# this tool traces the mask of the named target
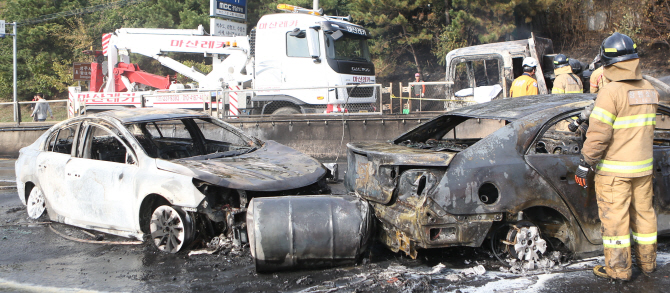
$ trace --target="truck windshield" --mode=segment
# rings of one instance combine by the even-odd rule
[[[361,36],[345,33],[343,36],[336,40],[328,34],[326,44],[328,58],[338,60],[345,60],[369,62],[371,60],[368,47],[367,40],[366,38]]]

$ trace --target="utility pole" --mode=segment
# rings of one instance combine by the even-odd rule
[[[17,22],[12,23],[13,28],[13,32],[12,37],[13,35],[13,91],[14,113],[14,121],[18,124],[20,124],[21,117],[19,115],[19,106],[17,98]]]

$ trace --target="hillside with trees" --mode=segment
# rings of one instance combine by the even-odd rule
[[[653,65],[667,71],[668,63],[667,52],[670,47],[670,3],[666,0],[644,0],[633,3],[620,0],[421,0],[414,1],[395,0],[321,0],[320,5],[328,15],[353,16],[353,22],[366,26],[374,36],[370,43],[379,82],[407,81],[417,71],[423,73],[426,80],[441,80],[444,76],[444,56],[452,49],[471,45],[526,38],[532,33],[553,39],[557,51],[565,52],[585,62],[593,58],[602,39],[613,32],[618,31],[629,35],[639,43],[641,56],[655,59]],[[45,93],[49,98],[66,96],[68,86],[75,85],[71,72],[72,62],[92,62],[92,56],[83,54],[83,50],[101,50],[101,35],[122,27],[167,28],[195,28],[199,25],[209,28],[209,0],[10,0],[0,2],[0,18],[8,22],[18,21],[18,95],[20,100],[29,100],[35,92]],[[0,38],[0,100],[9,100],[12,96],[12,37]],[[312,4],[312,0],[248,0],[248,29],[252,29],[262,14],[277,12],[277,3],[287,3],[309,8]],[[133,55],[133,61],[146,71],[163,75],[175,73],[149,58]],[[177,56],[180,60],[207,73],[211,68],[201,56]],[[55,15],[55,19],[45,20],[45,16]],[[179,76],[181,82],[187,81],[185,77]]]

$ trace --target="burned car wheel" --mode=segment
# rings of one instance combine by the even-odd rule
[[[150,234],[154,244],[158,249],[165,252],[174,253],[178,252],[185,246],[189,244],[193,238],[194,228],[193,218],[188,213],[181,211],[181,209],[172,207],[167,205],[163,205],[156,208],[152,214],[150,225]]]
[[[31,191],[26,202],[27,208],[28,216],[33,219],[38,219],[44,212],[46,207],[46,203],[44,195],[39,187],[34,186]]]
[[[528,222],[522,222],[512,226],[507,235],[508,250],[511,256],[516,259],[537,261],[540,257],[547,249],[547,242],[543,239],[538,227]]]

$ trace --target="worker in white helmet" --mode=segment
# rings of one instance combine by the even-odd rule
[[[522,96],[533,95],[538,95],[538,88],[537,81],[534,77],[538,63],[536,59],[532,57],[526,57],[523,61],[523,69],[524,73],[513,81],[510,91],[510,96],[513,98]]]

